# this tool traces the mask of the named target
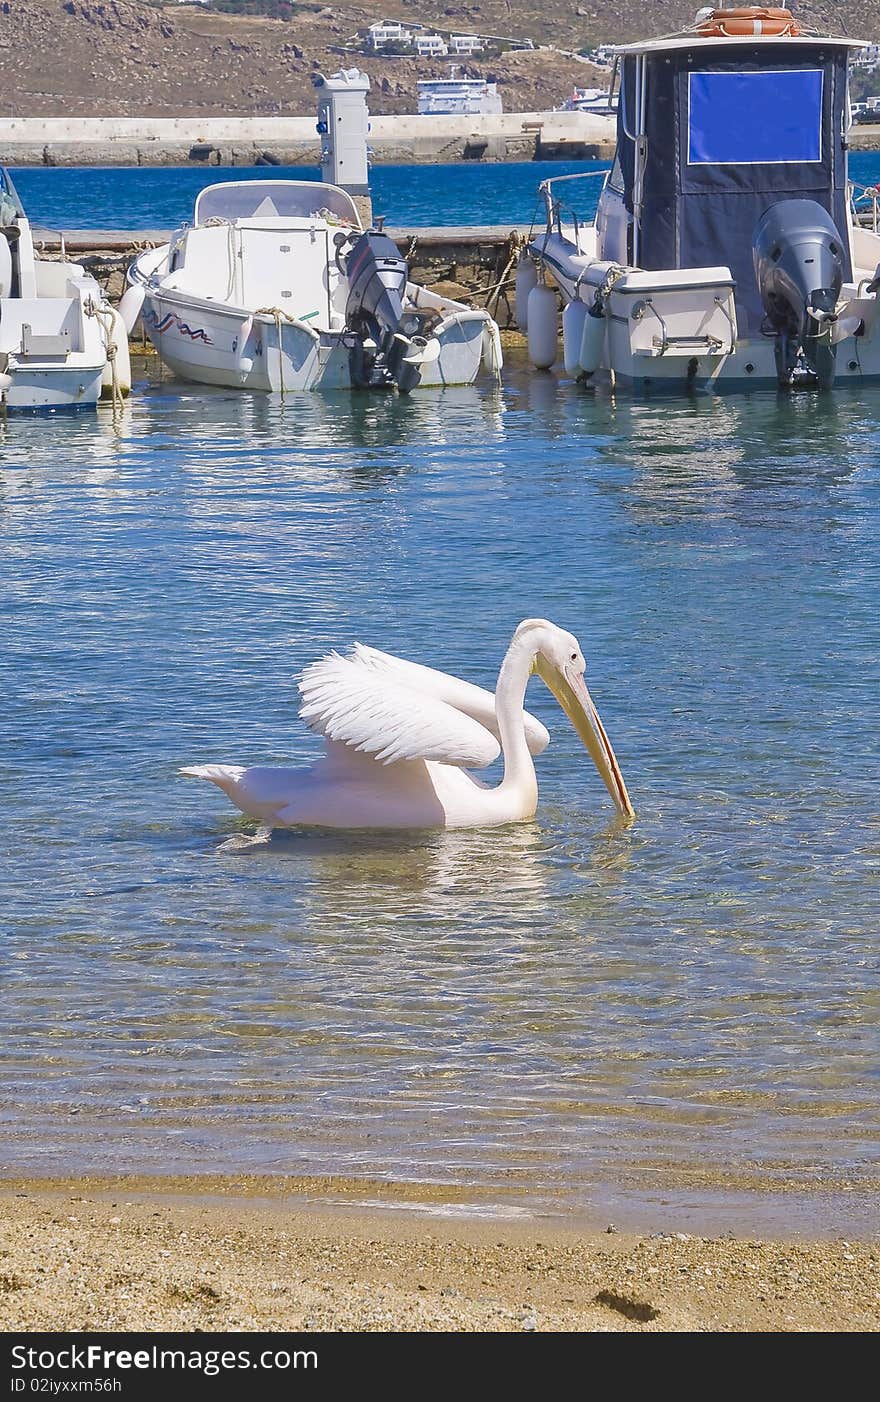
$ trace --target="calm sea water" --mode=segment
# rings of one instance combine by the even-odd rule
[[[172,228],[191,218],[196,195],[206,185],[226,180],[276,179],[320,180],[320,171],[314,167],[78,168],[19,168],[11,173],[32,223],[67,229],[105,228],[131,230]],[[529,223],[538,205],[538,184],[548,177],[583,171],[605,172],[608,162],[375,166],[371,173],[374,210],[395,225],[413,226]],[[594,213],[601,182],[599,177],[566,186],[566,201],[585,216]]]
[[[57,229],[169,229],[191,219],[196,196],[205,185],[224,180],[261,179],[319,179],[319,171],[303,167],[145,168],[23,168],[13,170],[13,177],[32,222]],[[371,174],[375,213],[387,215],[390,225],[404,226],[529,224],[533,217],[543,226],[542,208],[538,210],[537,189],[540,182],[550,177],[583,172],[605,173],[608,162],[536,162],[517,164],[456,164],[433,166],[375,166]],[[562,185],[560,192],[566,206],[585,218],[593,216],[602,181],[598,178]],[[852,153],[849,168],[853,180],[867,186],[880,182],[880,153]]]
[[[878,1159],[878,894],[880,887],[877,696],[880,692],[880,394],[768,395],[674,403],[610,401],[513,365],[504,386],[390,397],[311,395],[288,402],[163,384],[139,387],[116,434],[108,416],[0,422],[0,587],[2,594],[0,801],[4,833],[0,1003],[0,1163],[5,1170],[321,1171],[529,1188],[578,1201],[634,1164],[778,1167],[793,1181],[873,1173]],[[591,683],[639,813],[624,829],[572,731],[536,681],[529,701],[552,729],[535,823],[488,833],[277,836],[263,848],[242,845],[247,826],[216,790],[175,776],[187,761],[305,762],[319,744],[296,721],[295,672],[324,649],[358,638],[490,684],[515,622],[538,613],[581,637]]]

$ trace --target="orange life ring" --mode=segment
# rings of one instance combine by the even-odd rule
[[[797,36],[800,31],[792,13],[786,8],[748,7],[735,9],[714,10],[698,27],[698,34],[707,37]]]

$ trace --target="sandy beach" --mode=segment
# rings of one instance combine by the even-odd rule
[[[442,1195],[367,1183],[125,1178],[113,1180],[5,1181],[0,1192],[0,1329],[12,1330],[618,1331],[875,1331],[880,1300],[880,1246],[872,1240],[763,1240],[662,1231],[637,1235],[612,1228],[574,1229],[559,1218],[504,1220],[481,1214]]]

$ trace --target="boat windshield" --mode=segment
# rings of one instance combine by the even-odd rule
[[[354,204],[346,192],[335,186],[313,181],[270,181],[230,182],[209,186],[200,193],[195,204],[194,222],[199,225],[213,219],[234,221],[257,218],[308,218],[322,211],[327,211],[336,218],[360,227],[360,222]]]
[[[16,219],[25,215],[17,192],[8,171],[5,167],[0,167],[0,227],[8,227],[15,223]]]

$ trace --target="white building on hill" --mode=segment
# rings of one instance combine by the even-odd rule
[[[446,41],[438,33],[430,35],[415,35],[414,42],[416,53],[421,56],[438,57],[445,57],[449,51]]]
[[[448,48],[451,55],[466,56],[482,52],[484,47],[483,41],[478,35],[450,35]]]
[[[863,49],[853,54],[850,60],[850,65],[854,66],[875,67],[880,61],[880,44],[869,44]]]
[[[400,23],[383,21],[370,26],[368,30],[368,42],[373,51],[378,51],[390,44],[394,43],[410,45],[413,39],[412,31],[408,30]]]

